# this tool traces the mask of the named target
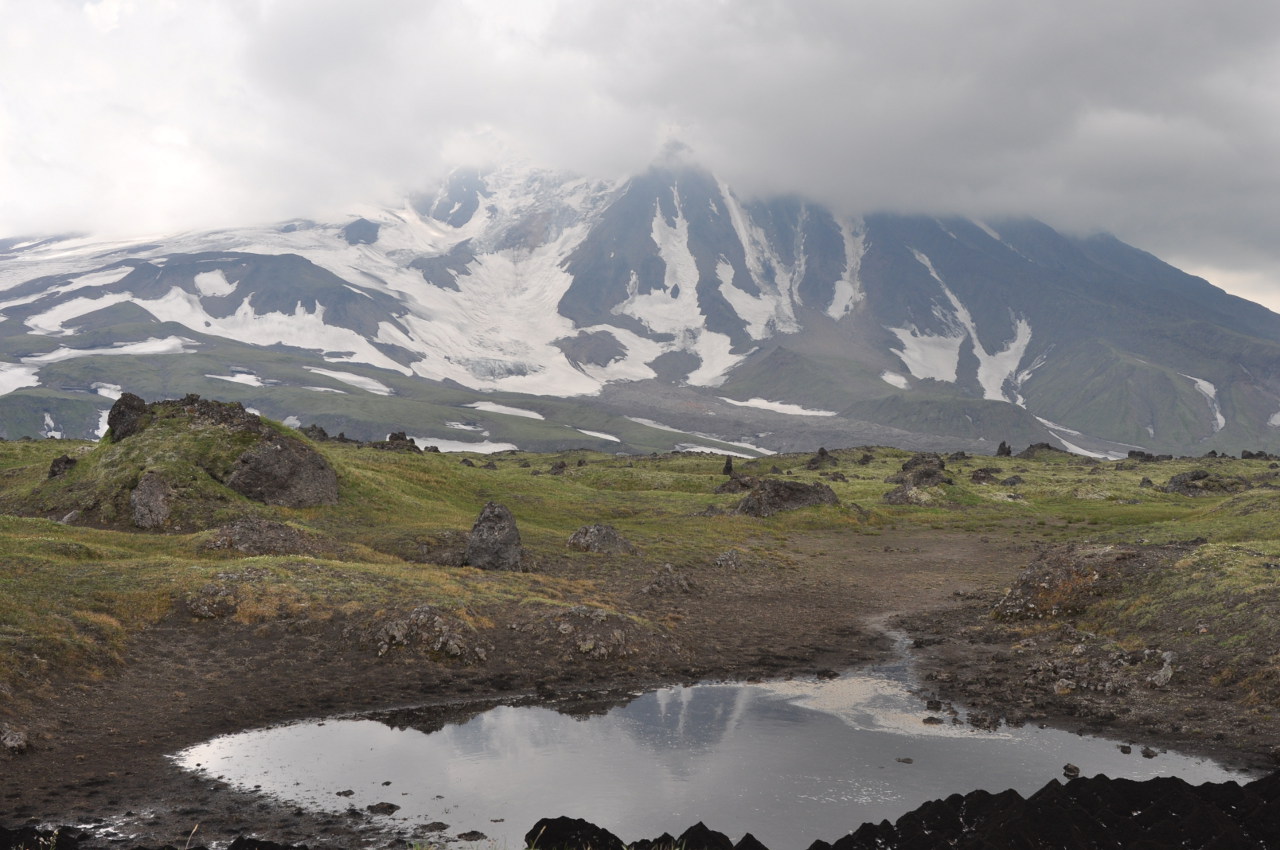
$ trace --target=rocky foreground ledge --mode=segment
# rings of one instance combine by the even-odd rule
[[[816,840],[807,850],[935,850],[939,848],[978,850],[1162,850],[1167,847],[1188,850],[1262,850],[1280,847],[1280,771],[1243,785],[1233,781],[1193,786],[1180,778],[1159,778],[1143,781],[1098,777],[1073,779],[1062,785],[1055,779],[1027,799],[1011,789],[995,794],[981,790],[929,802],[892,823],[866,824],[831,843]],[[668,834],[627,844],[607,830],[581,819],[558,817],[541,819],[525,836],[526,847],[536,850],[769,850],[749,833],[736,842],[699,822],[676,838]],[[99,846],[99,839],[77,827],[54,829],[29,827],[0,831],[0,850],[89,850]],[[308,844],[288,845],[240,835],[227,850],[307,850]]]

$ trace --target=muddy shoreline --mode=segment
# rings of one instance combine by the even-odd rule
[[[1026,668],[1045,659],[1016,653],[990,625],[985,612],[1032,556],[1028,546],[963,534],[905,529],[874,535],[813,534],[790,542],[800,568],[772,563],[714,566],[695,574],[689,587],[656,594],[638,591],[652,580],[652,570],[595,570],[603,592],[642,623],[602,655],[589,612],[534,616],[516,607],[485,611],[484,661],[445,658],[411,642],[380,653],[373,623],[334,619],[240,625],[175,614],[137,639],[123,668],[102,682],[38,682],[9,724],[21,724],[31,743],[24,753],[0,755],[0,825],[74,825],[103,847],[222,845],[244,835],[313,847],[402,846],[407,842],[457,840],[447,829],[403,828],[364,810],[324,815],[274,803],[176,769],[167,756],[216,735],[302,719],[424,705],[441,725],[498,703],[534,703],[579,712],[648,688],[699,681],[817,676],[884,658],[891,644],[877,626],[887,621],[917,638],[916,660],[930,696],[964,702],[1015,722],[1042,722],[1129,738],[1151,747],[1175,747],[1259,770],[1271,765],[1277,722],[1261,716],[1245,724],[1201,693],[1151,692],[1136,711],[1103,694],[1087,700],[1046,697],[1027,681]],[[569,576],[573,566],[547,563],[546,570]]]

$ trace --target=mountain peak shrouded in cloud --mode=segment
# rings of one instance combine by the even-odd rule
[[[98,433],[110,393],[231,395],[284,422],[314,419],[331,432],[373,440],[412,424],[448,444],[559,449],[599,440],[609,451],[701,446],[788,450],[801,446],[873,444],[987,452],[1001,441],[1044,442],[1097,455],[1280,447],[1280,317],[1109,236],[1073,237],[1035,219],[845,213],[796,194],[748,195],[674,149],[629,179],[597,180],[509,163],[492,171],[457,169],[435,190],[389,206],[361,205],[338,216],[115,242],[86,239],[0,242],[0,347],[15,354],[0,359],[0,436]]]
[[[673,136],[693,147],[699,161],[750,196],[797,194],[851,215],[875,210],[980,216],[1029,215],[1072,230],[1104,229],[1186,265],[1265,280],[1280,258],[1270,221],[1280,199],[1280,120],[1274,108],[1280,90],[1280,5],[1250,0],[1211,10],[1189,0],[1057,5],[984,0],[961,3],[824,0],[799,4],[773,2],[600,4],[579,0],[431,3],[393,0],[356,4],[319,0],[244,0],[216,5],[110,1],[38,3],[0,0],[5,26],[0,36],[0,232],[150,232],[331,215],[358,203],[384,203],[459,163],[474,165],[514,156],[603,180],[639,172]]]

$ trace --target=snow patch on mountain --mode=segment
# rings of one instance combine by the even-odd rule
[[[261,387],[265,386],[263,381],[258,375],[247,373],[237,373],[239,374],[226,375],[206,374],[205,377],[220,380],[241,384],[254,387]]]
[[[865,296],[859,274],[862,259],[866,251],[865,232],[861,221],[856,222],[842,221],[840,225],[843,239],[846,261],[845,274],[835,282],[833,298],[826,311],[827,315],[837,320],[850,313]]]
[[[133,303],[141,307],[161,321],[178,323],[198,332],[220,336],[259,346],[281,344],[300,348],[327,351],[346,351],[352,354],[337,359],[349,362],[360,362],[408,375],[411,370],[386,356],[356,331],[324,322],[325,306],[317,303],[314,311],[307,310],[299,300],[292,314],[273,311],[258,314],[252,306],[252,296],[246,297],[232,315],[219,317],[208,314],[198,296],[174,286],[163,297],[149,300],[134,299]]]
[[[899,389],[909,389],[909,382],[907,378],[893,371],[886,370],[881,373],[880,378],[887,383]]]
[[[1206,380],[1182,373],[1178,373],[1191,381],[1197,390],[1207,401],[1213,421],[1213,432],[1217,432],[1226,426],[1226,420],[1221,411],[1217,395],[1217,390],[1214,384]]]
[[[930,378],[951,382],[957,381],[960,349],[966,339],[971,341],[973,351],[978,361],[977,379],[986,400],[1013,401],[1018,398],[1015,392],[1008,396],[1004,389],[1006,382],[1012,381],[1018,386],[1018,367],[1024,358],[1032,336],[1031,324],[1023,317],[1014,317],[1013,338],[995,353],[988,352],[980,341],[975,323],[970,312],[939,275],[929,257],[922,252],[912,249],[914,256],[938,284],[951,308],[950,314],[939,305],[935,305],[934,313],[950,331],[946,336],[922,332],[913,325],[903,328],[888,328],[902,342],[903,350],[897,354],[913,376],[919,379]]]
[[[95,382],[90,386],[97,394],[113,400],[118,400],[124,392],[122,386],[114,384],[102,382]]]
[[[790,403],[771,401],[761,398],[753,398],[746,401],[740,401],[725,397],[717,397],[722,401],[735,406],[749,407],[792,415],[827,417],[839,415],[835,412],[830,411],[810,409]]]
[[[86,357],[103,356],[122,356],[168,354],[185,354],[194,351],[195,342],[181,337],[171,336],[163,339],[151,338],[144,341],[132,343],[119,343],[113,346],[104,348],[74,349],[63,346],[51,352],[22,358],[23,363],[32,364],[44,364]]]
[[[888,328],[899,340],[903,350],[895,352],[911,375],[919,380],[930,379],[953,383],[957,380],[960,349],[965,339],[964,334],[950,335],[938,335],[918,330],[913,324],[903,328]]]
[[[409,438],[418,446],[423,448],[434,446],[442,452],[470,452],[484,454],[490,454],[505,451],[513,451],[518,450],[517,444],[506,442],[494,442],[488,441],[470,442],[426,436],[414,436]]]
[[[0,395],[4,395],[24,387],[40,386],[40,382],[37,376],[40,367],[30,365],[0,362]]]
[[[719,291],[735,312],[745,322],[747,333],[755,340],[763,340],[772,335],[778,326],[788,326],[794,322],[794,318],[779,300],[762,295],[756,296],[737,288],[732,282],[735,272],[733,265],[721,258],[717,265],[717,275],[720,282]]]
[[[482,401],[468,404],[463,406],[487,412],[540,420],[545,420],[545,416],[535,411],[491,402]]]
[[[131,293],[111,293],[95,297],[79,297],[60,303],[41,313],[28,317],[24,323],[33,333],[49,336],[63,336],[72,335],[77,331],[65,327],[66,323],[88,314],[132,299]]]
[[[582,434],[613,442],[622,442],[619,437],[607,433],[588,430],[579,428],[573,429]]]
[[[219,297],[232,295],[238,286],[227,279],[223,270],[218,269],[211,271],[194,274],[193,283],[201,296]]]
[[[389,387],[376,379],[353,373],[342,371],[325,369],[317,367],[306,366],[305,369],[310,372],[328,377],[374,394],[386,396],[392,395],[394,391]]]

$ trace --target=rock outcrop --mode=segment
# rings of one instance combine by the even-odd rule
[[[758,517],[768,517],[780,512],[821,505],[839,505],[839,500],[829,485],[819,482],[808,484],[802,482],[771,478],[764,478],[735,507],[735,513]]]
[[[1053,848],[1057,850],[1096,850],[1100,848],[1191,848],[1195,850],[1259,850],[1280,846],[1280,772],[1242,785],[1233,781],[1192,785],[1181,778],[1161,777],[1144,781],[1098,777],[1053,780],[1026,799],[1012,789],[995,794],[982,790],[930,801],[892,822],[867,823],[831,843],[816,840],[809,850],[935,850],[939,848]],[[545,850],[622,850],[624,843],[609,831],[585,821],[562,817],[540,819],[526,835],[527,846]],[[699,823],[676,838],[668,834],[631,843],[633,850],[763,850],[763,845],[748,833],[735,844],[728,837]]]
[[[579,551],[610,554],[635,554],[636,547],[619,534],[615,528],[606,524],[595,524],[579,528],[567,541],[568,548]]]
[[[323,456],[298,439],[272,432],[237,458],[230,474],[224,482],[229,488],[248,498],[265,504],[296,508],[335,504],[338,499],[338,483],[336,473]]]
[[[482,569],[493,570],[519,571],[523,565],[520,535],[514,517],[505,506],[489,501],[483,508],[474,524],[467,541],[464,564]]]

